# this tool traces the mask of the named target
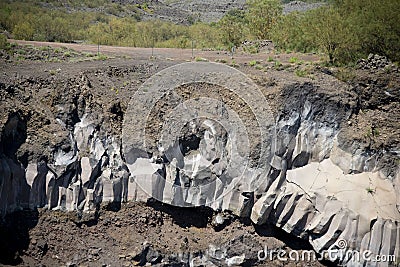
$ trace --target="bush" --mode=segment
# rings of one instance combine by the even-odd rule
[[[247,0],[245,10],[232,9],[219,22],[207,24],[196,22],[194,17],[188,19],[194,25],[186,26],[160,21],[140,21],[139,9],[152,12],[145,3],[139,4],[122,5],[117,2],[111,3],[105,0],[68,0],[63,4],[55,0],[46,0],[50,8],[44,8],[33,1],[0,1],[0,23],[2,28],[10,32],[16,39],[69,42],[75,40],[85,40],[96,44],[144,47],[171,47],[190,48],[193,42],[196,48],[230,49],[234,46],[239,46],[246,39],[272,39],[276,48],[285,51],[312,52],[321,52],[326,54],[331,64],[349,64],[361,57],[365,57],[370,53],[383,55],[395,62],[400,62],[400,1],[386,0],[377,1],[369,0],[331,0],[323,7],[302,13],[294,12],[283,16],[281,0]],[[256,47],[248,47],[247,52],[258,52]],[[94,8],[103,12],[88,12],[87,8]],[[71,11],[82,9],[86,12]],[[64,5],[74,8],[68,10]]]
[[[298,62],[299,61],[297,57],[292,57],[288,60],[290,61],[288,62],[293,64]]]
[[[296,76],[300,77],[304,77],[308,74],[306,70],[300,69],[299,69],[295,70],[295,72]]]
[[[259,63],[255,60],[253,60],[249,62],[250,67],[251,66],[254,66]]]
[[[8,43],[7,38],[4,34],[0,34],[0,49],[6,49],[8,47]]]
[[[245,13],[241,10],[235,9],[231,9],[218,23],[220,30],[223,44],[227,46],[230,49],[235,46],[239,46],[245,39],[246,31],[246,24]]]
[[[347,0],[336,1],[335,4],[337,9],[344,14],[350,25],[352,25],[352,31],[351,35],[357,40],[355,52],[364,57],[371,53],[376,54],[385,55],[393,61],[400,61],[400,15],[398,11],[400,10],[400,1],[385,0],[379,1]]]
[[[332,4],[323,6],[323,7],[303,13],[292,13],[280,18],[271,31],[271,37],[277,48],[287,50],[293,50],[301,52],[313,52],[317,51],[325,53],[328,57],[330,64],[351,64],[361,57],[365,57],[370,53],[384,55],[393,61],[400,61],[400,55],[400,15],[396,10],[400,10],[400,1],[385,0],[381,1],[347,0],[333,0]]]
[[[200,57],[196,57],[195,60],[197,62],[208,62],[208,60],[204,58]]]
[[[215,25],[211,25],[203,23],[194,23],[196,24],[190,26],[187,31],[196,48],[214,48],[218,50],[218,49],[222,44],[221,33],[219,28]]]
[[[244,46],[243,48],[244,52],[250,53],[251,54],[255,54],[259,52],[259,49],[257,45],[253,45],[249,46]]]
[[[32,40],[32,39],[34,35],[34,30],[32,26],[31,26],[29,22],[21,22],[16,25],[15,26],[12,32],[15,39],[28,40]]]
[[[269,39],[271,30],[276,23],[279,17],[281,16],[283,8],[280,0],[249,0],[246,2],[248,9],[246,13],[246,17],[248,22],[248,26],[251,33],[255,37],[260,40]]]

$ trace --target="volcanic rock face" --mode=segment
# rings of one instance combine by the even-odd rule
[[[272,136],[273,120],[270,112],[262,101],[263,95],[252,88],[251,81],[242,74],[224,65],[223,64],[182,64],[157,74],[144,84],[135,95],[126,113],[123,129],[124,150],[130,172],[133,173],[139,187],[138,192],[143,190],[157,199],[166,203],[181,206],[193,206],[208,205],[215,209],[234,210],[238,215],[248,211],[247,203],[253,202],[253,194],[241,194],[248,192],[254,192],[261,181],[260,177],[268,172],[267,164],[269,155],[265,152],[270,144],[266,136]],[[256,115],[253,122],[255,126],[251,126],[250,118],[240,121],[247,109],[232,106],[242,98],[243,105],[247,103],[255,114],[263,114],[264,116]],[[259,146],[259,169],[253,166],[248,155],[256,151]],[[151,111],[154,107],[167,115],[154,120]],[[148,136],[142,126],[150,122],[152,136]],[[195,88],[179,87],[178,86],[192,83],[197,84],[197,93]],[[258,136],[247,134],[246,123],[251,127],[253,133],[258,133]],[[142,110],[149,111],[149,118],[145,111],[142,117],[134,116]],[[152,153],[152,159],[140,159],[146,154]],[[232,104],[224,105],[224,98]],[[206,82],[220,86],[207,86]],[[197,98],[196,94],[203,94],[203,98]],[[167,99],[157,99],[165,94]],[[153,127],[161,123],[162,127]],[[187,101],[187,94],[192,94]],[[176,92],[170,90],[178,87]],[[138,169],[145,173],[137,173]],[[153,141],[159,140],[158,145]],[[265,172],[261,171],[264,166]],[[232,92],[225,88],[230,88]]]
[[[324,5],[325,4],[324,2],[308,3],[301,1],[292,1],[284,5],[283,13],[286,14],[293,12],[304,12],[310,10],[315,9]]]
[[[124,115],[122,130],[111,131],[106,128],[116,123],[122,124],[117,104],[110,107],[114,120],[96,105],[91,92],[92,86],[85,74],[75,81],[77,91],[70,92],[72,99],[64,103],[54,100],[49,108],[54,114],[45,124],[50,125],[55,135],[59,134],[56,145],[48,144],[42,155],[27,155],[20,152],[22,146],[34,143],[28,129],[35,115],[20,111],[12,112],[2,121],[0,153],[0,211],[2,215],[20,208],[46,207],[55,210],[95,212],[101,202],[145,201],[151,197],[176,206],[208,206],[216,210],[229,210],[239,216],[248,217],[256,224],[271,222],[288,232],[309,240],[318,253],[336,246],[340,240],[346,241],[347,248],[357,250],[369,250],[375,255],[400,255],[400,174],[398,167],[388,170],[381,160],[385,151],[373,153],[358,142],[341,142],[344,129],[353,113],[358,110],[358,96],[346,85],[326,76],[329,82],[318,85],[309,83],[288,83],[280,89],[278,113],[273,116],[268,106],[263,106],[264,96],[249,79],[239,72],[220,64],[196,63],[177,66],[157,74],[138,89]],[[2,100],[17,99],[17,91],[11,94],[11,86],[2,91]],[[357,266],[364,263],[345,259],[345,264]],[[240,261],[241,257],[228,260]]]
[[[175,13],[178,11],[186,13],[186,16],[191,16],[195,19],[205,22],[213,22],[217,21],[223,17],[226,12],[232,9],[242,9],[245,4],[245,0],[222,0],[217,2],[215,1],[198,1],[194,0],[182,1],[172,1],[160,0],[159,2],[163,3],[162,9],[168,10],[168,8],[171,10],[170,13],[166,12],[160,13],[164,16],[168,18],[168,15]]]

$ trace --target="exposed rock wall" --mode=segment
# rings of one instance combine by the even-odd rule
[[[316,251],[321,252],[335,245],[338,240],[344,239],[350,249],[362,250],[369,249],[376,255],[400,255],[400,199],[399,195],[400,177],[398,168],[389,172],[383,166],[379,156],[367,152],[364,146],[355,147],[339,141],[343,125],[347,124],[352,114],[358,110],[358,96],[348,88],[321,87],[310,83],[292,83],[281,88],[280,99],[281,107],[273,125],[267,125],[269,135],[260,137],[250,135],[242,140],[243,130],[253,133],[253,128],[241,129],[240,125],[231,128],[216,121],[221,118],[228,122],[243,120],[243,125],[252,125],[244,107],[229,106],[228,101],[216,102],[209,99],[204,103],[213,113],[201,113],[205,106],[192,104],[184,89],[166,96],[160,101],[166,104],[154,114],[178,112],[189,123],[181,126],[173,115],[162,128],[168,130],[166,136],[160,137],[152,131],[145,136],[148,146],[143,148],[139,143],[126,149],[121,131],[109,131],[113,123],[122,124],[121,118],[112,120],[95,103],[92,92],[93,86],[83,74],[75,83],[79,90],[64,102],[60,100],[53,102],[54,117],[49,119],[49,125],[57,125],[50,134],[63,135],[58,143],[50,149],[50,153],[26,157],[17,151],[34,136],[27,134],[33,116],[21,111],[10,113],[1,128],[0,165],[0,211],[2,215],[20,208],[46,207],[55,210],[95,212],[101,202],[145,201],[150,197],[179,206],[209,206],[216,210],[229,210],[240,216],[250,217],[255,224],[262,224],[269,221],[288,232],[309,240]],[[233,97],[216,86],[197,84],[196,88],[211,98],[216,90],[222,99]],[[134,126],[142,127],[148,118],[136,113]],[[254,154],[269,161],[253,165]],[[141,109],[154,108],[152,103],[142,102]],[[111,112],[118,116],[118,105],[112,105]],[[228,72],[232,85],[237,82],[232,73]],[[256,149],[261,147],[268,147],[266,155]],[[150,127],[157,131],[156,117]],[[131,109],[127,109],[125,116],[134,116]],[[232,103],[240,103],[240,99],[231,98]],[[349,266],[363,263],[347,262]],[[2,98],[9,97],[4,89]],[[394,173],[394,177],[388,177],[385,173]],[[336,86],[347,87],[337,81]]]

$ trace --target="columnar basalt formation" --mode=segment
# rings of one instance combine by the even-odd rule
[[[79,91],[68,91],[73,97],[63,102],[52,101],[44,113],[49,115],[48,122],[33,122],[35,115],[23,109],[7,112],[1,123],[0,168],[0,211],[1,215],[23,208],[45,207],[52,210],[95,212],[101,202],[145,201],[151,197],[166,203],[179,206],[208,206],[218,211],[228,210],[239,216],[248,217],[256,224],[271,222],[288,232],[308,240],[316,251],[320,252],[336,246],[339,240],[346,240],[348,249],[369,250],[375,255],[395,255],[400,258],[400,173],[398,164],[387,165],[383,159],[393,159],[397,164],[399,147],[393,146],[390,150],[372,151],[356,141],[349,142],[344,128],[349,125],[352,114],[359,111],[359,97],[345,84],[326,76],[327,83],[294,82],[287,83],[280,88],[278,113],[274,114],[265,104],[265,96],[245,75],[226,66],[218,64],[197,63],[183,65],[162,71],[140,87],[124,114],[124,124],[120,118],[113,120],[97,105],[91,92],[95,89],[84,74],[74,82]],[[26,156],[20,153],[24,145],[35,143],[34,137],[28,132],[33,123],[48,125],[57,139],[54,145],[45,142],[39,145],[43,147],[43,155]],[[1,98],[6,104],[19,97],[10,87],[2,89]],[[346,259],[347,266],[361,266],[365,263]],[[114,122],[119,124],[119,130],[113,132],[108,129]],[[118,105],[109,110],[117,117]]]

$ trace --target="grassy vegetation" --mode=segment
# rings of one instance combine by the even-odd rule
[[[0,49],[2,49],[3,54],[4,58],[11,61],[22,62],[26,60],[34,61],[57,62],[61,62],[65,61],[72,62],[76,62],[92,60],[104,60],[108,59],[108,56],[101,54],[84,53],[80,52],[64,47],[52,48],[54,47],[46,46],[20,45],[13,43],[9,43],[3,34],[0,34]],[[56,73],[55,71],[54,73],[49,73],[54,76]]]
[[[0,27],[13,35],[16,39],[69,42],[80,40],[95,44],[143,47],[166,47],[189,48],[193,45],[197,48],[228,49],[239,45],[246,39],[272,39],[277,48],[283,51],[310,52],[318,52],[326,54],[330,64],[347,64],[372,53],[384,55],[396,63],[400,61],[400,6],[400,1],[386,0],[379,1],[371,0],[331,0],[323,7],[303,13],[282,14],[282,2],[278,0],[247,0],[246,10],[230,10],[219,22],[207,24],[198,22],[191,25],[179,25],[162,21],[141,21],[141,16],[145,13],[153,13],[152,7],[146,3],[140,4],[120,4],[106,0],[68,0],[64,1],[50,0],[37,1],[31,0],[13,1],[5,0],[0,2]],[[256,48],[246,51],[253,53],[259,52]],[[293,65],[298,63],[296,58],[290,60]],[[5,41],[0,40],[0,45]],[[282,67],[277,63],[277,68]]]
[[[302,13],[292,13],[286,16],[281,16],[272,30],[271,36],[276,46],[283,50],[290,50],[304,52],[322,52],[327,55],[331,64],[346,64],[353,62],[362,57],[366,57],[370,53],[384,55],[396,62],[400,61],[400,14],[396,11],[400,9],[400,1],[382,0],[383,1],[365,0],[332,0],[330,4],[317,9]]]
[[[255,60],[253,60],[249,62],[250,67],[251,66],[254,66],[258,64],[259,63]]]
[[[140,21],[139,10],[152,13],[147,4],[137,5],[122,5],[104,0],[90,1],[80,1],[70,0],[65,2],[49,0],[42,2],[26,0],[24,1],[1,1],[0,6],[0,22],[1,28],[11,33],[14,38],[25,40],[71,42],[75,40],[83,40],[87,42],[96,44],[144,47],[171,47],[190,48],[194,39],[197,48],[213,48],[220,47],[222,43],[222,37],[218,26],[200,23],[188,26],[159,21]]]
[[[208,60],[204,58],[198,57],[196,57],[195,60],[197,62],[207,62]]]
[[[374,194],[376,191],[376,189],[369,187],[367,188],[366,189],[367,193],[372,194]]]
[[[4,49],[8,46],[8,42],[6,36],[4,34],[0,34],[0,49]]]

